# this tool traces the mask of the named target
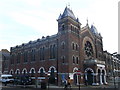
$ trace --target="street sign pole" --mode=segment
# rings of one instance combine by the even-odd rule
[[[80,80],[79,82],[79,90],[80,90]]]
[[[82,71],[78,70],[76,72],[77,75],[81,76],[81,72]],[[78,77],[79,85],[79,90],[80,90],[80,82],[81,78],[80,80],[81,77]]]

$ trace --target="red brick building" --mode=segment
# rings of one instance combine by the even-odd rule
[[[66,7],[62,15],[61,13],[60,15],[57,21],[58,21],[58,33],[54,35],[50,36],[43,37],[40,39],[35,40],[37,41],[29,41],[28,43],[24,43],[21,45],[15,47],[11,47],[11,56],[10,67],[9,72],[14,75],[15,75],[27,74],[34,78],[36,77],[39,79],[47,79],[49,74],[49,77],[50,83],[56,83],[60,84],[66,79],[70,78],[71,79],[73,84],[78,84],[80,78],[81,82],[87,81],[90,85],[102,84],[106,84],[106,76],[105,63],[103,60],[103,48],[102,39],[101,35],[97,32],[97,30],[93,24],[90,28],[88,24],[87,23],[85,27],[81,27],[81,24],[78,18],[76,18],[73,12],[73,11]],[[81,76],[77,74],[78,70],[82,73]]]

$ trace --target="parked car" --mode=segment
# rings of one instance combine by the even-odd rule
[[[14,84],[27,85],[31,85],[32,84],[32,80],[31,77],[23,75],[21,76],[16,76],[14,79]]]
[[[2,74],[0,78],[1,78],[0,81],[3,83],[13,83],[14,79],[12,75],[8,74]]]

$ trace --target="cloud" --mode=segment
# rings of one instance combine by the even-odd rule
[[[68,1],[64,0],[50,0],[52,1],[46,0],[1,0],[0,3],[0,31],[3,31],[0,34],[6,33],[6,34],[10,33],[12,35],[13,32],[17,40],[17,37],[16,37],[18,34],[18,40],[23,42],[30,41],[28,40],[32,38],[36,39],[42,36],[42,35],[46,36],[48,35],[52,35],[57,33],[57,22],[56,20],[61,12],[62,14],[65,7],[68,3]],[[69,0],[70,4],[70,8],[74,8],[72,9],[76,17],[79,17],[79,19],[82,24],[82,26],[85,26],[86,24],[86,20],[88,17],[89,23],[90,25],[94,23],[94,24],[103,37],[103,41],[104,49],[106,49],[112,52],[118,49],[117,46],[118,39],[117,36],[118,35],[117,32],[118,31],[117,26],[118,28],[117,19],[118,16],[117,11],[117,0],[74,0]],[[25,41],[21,40],[20,37],[21,33],[22,33],[27,36]],[[6,35],[1,35],[2,37],[6,37]],[[116,47],[113,50],[112,46]],[[6,42],[8,41],[9,43],[9,39],[7,39]],[[34,35],[30,33],[34,32]],[[110,46],[110,45],[114,43],[114,45]],[[12,39],[15,37],[13,37],[9,38]],[[17,43],[17,42],[13,42],[16,43],[15,46]]]

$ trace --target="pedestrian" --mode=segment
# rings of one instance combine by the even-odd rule
[[[71,89],[71,81],[70,77],[68,77],[67,84]]]
[[[66,79],[64,82],[65,87],[63,88],[66,90],[67,90],[68,84]]]

